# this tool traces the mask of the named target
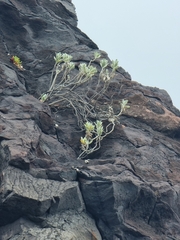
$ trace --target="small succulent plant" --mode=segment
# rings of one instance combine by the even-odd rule
[[[15,56],[12,56],[10,59],[10,60],[18,69],[22,71],[26,69],[23,68],[22,62],[19,57]]]

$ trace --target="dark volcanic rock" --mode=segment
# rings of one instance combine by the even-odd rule
[[[117,74],[111,83],[104,98],[100,98],[98,104],[106,111],[107,105],[113,103],[114,109],[118,111],[119,100],[128,99],[130,107],[124,113],[112,134],[103,140],[100,149],[89,157],[89,165],[85,164],[83,160],[77,160],[80,146],[79,142],[80,136],[84,134],[79,131],[76,118],[70,109],[63,109],[59,111],[50,108],[46,103],[42,103],[37,99],[49,86],[54,54],[59,51],[71,54],[76,65],[82,62],[89,62],[92,58],[93,54],[98,48],[96,44],[77,28],[77,19],[74,7],[70,0],[51,0],[38,1],[0,0],[0,240],[43,240],[56,239],[65,240],[163,240],[180,239],[180,111],[174,107],[168,94],[163,90],[143,86],[136,82],[132,81],[130,75],[121,68],[118,69]],[[22,60],[25,71],[20,71],[9,60],[12,55],[17,55]],[[97,79],[93,79],[91,87],[93,91]],[[101,51],[102,56],[109,59],[106,53]],[[99,69],[99,61],[94,63]]]
[[[4,225],[10,222],[14,219],[17,219],[21,216],[27,215],[28,216],[36,216],[34,217],[42,216],[46,213],[51,211],[51,209],[58,211],[73,209],[74,210],[83,209],[83,203],[81,195],[78,186],[78,182],[74,181],[75,182],[63,182],[44,179],[38,179],[33,177],[29,174],[16,168],[8,167],[3,173],[2,181],[1,198],[1,216],[0,225]]]

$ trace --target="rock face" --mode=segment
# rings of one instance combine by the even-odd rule
[[[82,160],[77,160],[80,134],[78,131],[77,122],[72,111],[66,110],[56,112],[45,103],[39,102],[38,97],[48,89],[55,51],[72,54],[74,62],[88,62],[98,48],[96,44],[77,28],[77,19],[74,7],[70,0],[31,0],[27,1],[19,0],[0,0],[0,240],[36,240],[47,240],[51,239],[72,240],[161,240],[180,239],[180,112],[174,107],[168,94],[163,90],[143,86],[136,82],[132,81],[130,75],[121,68],[107,90],[106,97],[107,102],[113,96],[115,109],[117,102],[121,99],[128,99],[130,108],[125,111],[114,131],[103,140],[101,148],[91,156],[88,165]],[[23,63],[24,71],[19,71],[9,60],[12,55],[16,55],[20,57]],[[102,56],[108,59],[107,53],[101,51]],[[100,98],[100,103],[103,108],[103,102]]]

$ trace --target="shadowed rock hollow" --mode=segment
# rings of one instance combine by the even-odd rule
[[[0,0],[0,240],[47,240],[51,239],[70,240],[165,240],[180,239],[180,112],[173,105],[167,92],[157,88],[145,87],[138,83],[131,80],[131,76],[120,67],[117,74],[108,88],[105,100],[100,98],[99,103],[104,108],[113,99],[115,108],[118,101],[122,99],[128,99],[130,108],[125,111],[112,134],[103,140],[101,148],[92,155],[88,165],[82,160],[77,160],[80,148],[79,139],[81,134],[77,125],[77,121],[72,111],[67,109],[58,112],[38,100],[39,96],[48,89],[55,51],[72,54],[74,61],[77,65],[81,62],[89,62],[93,55],[98,49],[96,44],[77,28],[77,19],[74,7],[70,0],[28,0]],[[25,71],[19,71],[9,60],[11,55],[16,55],[21,58]],[[100,50],[102,56],[109,60],[108,55]],[[96,62],[97,68],[100,63]]]

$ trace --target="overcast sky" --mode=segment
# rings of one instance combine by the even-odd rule
[[[101,0],[72,0],[76,8],[78,20],[78,27],[92,39],[98,46],[102,50],[106,51],[111,59],[118,59],[120,66],[130,73],[132,79],[146,86],[158,87],[167,91],[171,97],[174,105],[180,109],[180,0]]]

